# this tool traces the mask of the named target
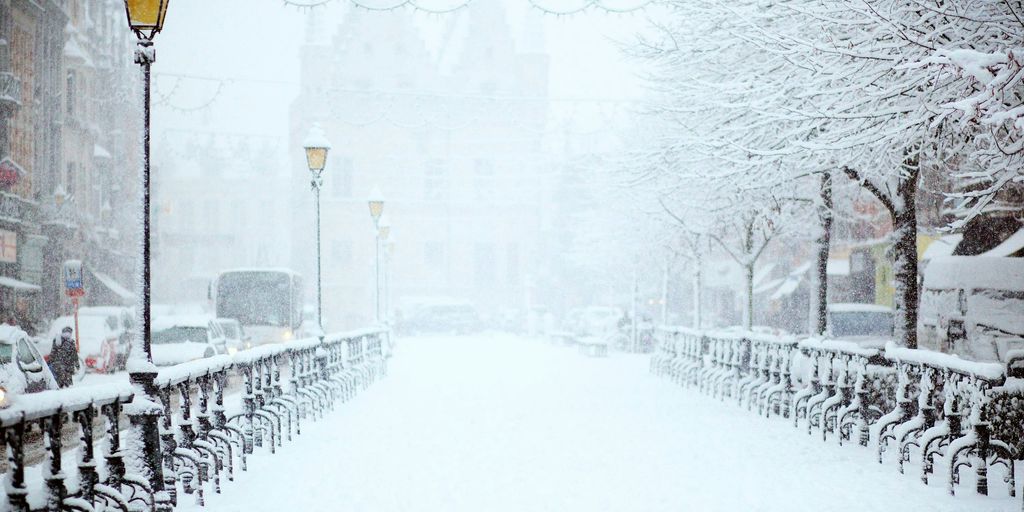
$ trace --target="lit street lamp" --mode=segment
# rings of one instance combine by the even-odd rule
[[[375,274],[376,278],[375,297],[375,319],[378,324],[381,320],[381,264],[380,259],[382,235],[386,238],[386,232],[382,233],[385,228],[388,232],[390,229],[389,225],[382,226],[381,222],[384,206],[384,199],[378,188],[374,187],[368,199],[368,205],[371,217],[374,223],[375,232]]]
[[[303,144],[309,169],[311,173],[311,187],[314,192],[316,217],[315,226],[316,234],[317,316],[318,326],[321,336],[324,332],[322,318],[322,287],[321,264],[321,231],[320,208],[320,191],[322,184],[322,173],[325,167],[330,144],[319,125],[315,123],[311,128]]]
[[[137,389],[136,396],[125,410],[132,424],[139,429],[142,437],[144,460],[139,462],[148,469],[150,483],[155,496],[174,501],[167,493],[159,492],[164,489],[162,459],[158,423],[161,411],[154,381],[158,372],[152,362],[151,343],[151,299],[150,182],[151,66],[155,59],[153,37],[162,30],[169,0],[124,0],[129,27],[138,37],[134,61],[141,66],[143,77],[143,161],[141,189],[143,193],[142,258],[142,318],[141,331],[132,340],[127,367],[130,373],[130,380]],[[156,503],[155,509],[164,509],[167,503]]]
[[[384,250],[384,245],[387,243],[391,228],[390,222],[387,216],[382,216],[378,225],[377,258],[377,298],[378,308],[377,321],[386,320],[387,312],[385,298],[385,289],[386,283],[385,278],[386,255],[382,254]]]

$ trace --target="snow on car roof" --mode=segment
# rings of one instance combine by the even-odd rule
[[[176,327],[195,327],[208,328],[211,317],[204,315],[177,315],[173,316],[166,316],[158,317],[153,320],[152,330],[155,331],[168,329]]]
[[[889,313],[893,312],[893,309],[889,307],[875,304],[857,303],[838,303],[834,304],[828,304],[828,312],[866,312]]]
[[[118,306],[90,306],[88,307],[82,307],[78,310],[80,315],[119,315],[129,308]]]
[[[283,267],[240,267],[238,268],[227,269],[220,272],[219,277],[230,273],[253,272],[276,272],[288,274],[294,276],[301,276],[299,273],[289,268]]]
[[[27,337],[27,333],[19,327],[4,324],[0,324],[0,343],[9,344],[13,344],[19,337]]]

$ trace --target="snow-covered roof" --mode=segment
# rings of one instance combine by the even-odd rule
[[[865,312],[890,313],[893,311],[890,307],[874,304],[856,303],[835,303],[827,306],[829,312]]]
[[[922,260],[931,260],[935,258],[948,256],[952,255],[953,251],[963,238],[963,234],[953,234],[944,236],[932,242],[925,250],[921,257]]]
[[[134,300],[134,294],[119,283],[116,280],[109,276],[100,272],[90,269],[90,272],[96,279],[122,299],[127,301]]]
[[[1005,240],[999,245],[992,249],[982,254],[982,256],[991,257],[1007,257],[1015,253],[1024,249],[1024,228],[1016,232]]]
[[[9,288],[20,291],[36,292],[41,290],[40,286],[28,283],[12,278],[4,276],[0,276],[0,286]]]
[[[301,277],[299,273],[289,268],[283,267],[250,267],[252,268],[238,267],[240,268],[235,268],[223,270],[219,275],[222,276],[229,273],[252,272],[276,272],[288,274],[292,276],[297,276]]]
[[[80,315],[121,315],[127,308],[120,306],[90,306],[88,307],[82,307],[78,310]]]
[[[1014,291],[1024,291],[1024,258],[1012,258],[981,256],[950,256],[936,259],[930,262],[924,273],[924,287],[930,289],[984,289]]]
[[[152,329],[154,331],[169,329],[175,327],[208,328],[212,317],[205,315],[178,315],[176,316],[168,316],[158,317],[153,320]]]

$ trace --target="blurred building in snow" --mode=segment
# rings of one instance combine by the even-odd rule
[[[528,306],[532,268],[536,268],[544,201],[550,197],[541,149],[547,114],[547,56],[532,47],[517,47],[500,2],[481,2],[450,16],[446,32],[428,41],[415,24],[414,16],[403,12],[374,13],[350,8],[340,19],[311,15],[307,43],[302,50],[301,90],[291,109],[292,260],[294,266],[314,282],[313,199],[301,144],[312,123],[320,123],[333,145],[325,173],[322,194],[325,322],[329,329],[361,325],[374,320],[374,234],[366,200],[376,186],[386,198],[385,215],[393,226],[392,309],[424,297],[446,296],[471,301],[488,313]]]
[[[134,262],[136,203],[137,137],[140,114],[137,90],[137,67],[132,62],[133,37],[125,27],[123,2],[116,0],[0,0],[0,311],[1,321],[12,320],[31,330],[69,309],[59,272],[65,259],[83,259],[86,269],[87,302],[97,304],[130,302]]]
[[[220,271],[240,267],[274,267],[287,265],[289,253],[287,195],[279,192],[288,188],[288,174],[273,145],[281,143],[275,137],[255,142],[252,135],[193,133],[173,133],[173,143],[160,139],[155,144],[157,161],[167,163],[153,173],[154,258],[153,266],[161,270],[153,275],[154,302],[207,305],[209,285]]]

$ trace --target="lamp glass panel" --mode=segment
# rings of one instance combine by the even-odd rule
[[[374,200],[370,200],[369,203],[369,208],[371,215],[374,219],[378,219],[381,215],[383,210],[384,205],[384,201]]]
[[[327,149],[320,147],[308,147],[305,148],[308,166],[310,170],[319,171],[324,169],[325,167],[327,155]]]
[[[166,12],[167,4],[168,0],[125,0],[126,9],[128,14],[129,24],[134,30],[153,30],[157,31],[161,28]]]

